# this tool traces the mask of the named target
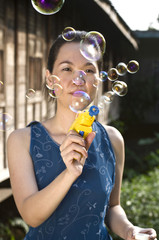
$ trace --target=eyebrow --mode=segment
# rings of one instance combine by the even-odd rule
[[[67,64],[74,65],[71,61],[67,60],[61,62],[57,65]],[[89,62],[87,62],[83,65],[86,66],[94,66],[95,67],[93,63]]]
[[[67,64],[65,63],[73,65],[73,63],[67,60],[61,62],[57,65]]]

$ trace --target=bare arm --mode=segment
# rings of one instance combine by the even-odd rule
[[[156,236],[156,233],[154,229],[145,229],[134,226],[128,219],[125,212],[121,206],[120,203],[120,194],[122,182],[123,171],[124,167],[125,155],[124,142],[123,138],[119,132],[114,128],[110,127],[106,127],[106,129],[109,135],[114,151],[116,158],[116,167],[115,184],[110,197],[110,206],[106,219],[106,223],[109,228],[116,234],[122,238],[127,240],[131,240],[135,238],[135,233],[140,232],[148,234],[149,234],[153,240]]]
[[[36,227],[45,221],[55,210],[66,195],[70,188],[73,183],[82,172],[75,171],[77,166],[73,166],[73,161],[71,162],[73,159],[77,149],[84,155],[85,153],[84,147],[81,142],[81,137],[77,134],[67,136],[63,144],[61,145],[67,153],[67,157],[64,156],[63,159],[66,165],[66,169],[53,181],[45,188],[40,191],[38,189],[36,181],[32,161],[29,152],[30,133],[28,129],[24,129],[22,130],[18,130],[12,133],[9,138],[7,143],[8,155],[8,159],[10,175],[11,182],[13,193],[17,207],[21,215],[29,226]],[[88,145],[93,141],[93,137],[88,140]]]

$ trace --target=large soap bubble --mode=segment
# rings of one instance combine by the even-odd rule
[[[40,13],[46,15],[51,15],[57,13],[62,7],[65,1],[66,0],[31,0],[31,2],[35,10]]]
[[[86,77],[86,73],[82,70],[76,70],[78,71],[74,71],[72,77],[73,83],[78,86],[83,85],[84,85]]]
[[[75,92],[74,92],[72,96],[72,100],[70,105],[69,107],[72,111],[76,113],[80,111],[82,111],[89,105],[91,101],[90,97],[86,92],[82,91],[77,91]]]
[[[84,38],[84,39],[81,40],[80,45],[80,51],[83,56],[90,61],[95,61],[99,60],[102,56],[102,54],[104,54],[106,46],[106,43],[104,38],[103,35],[98,32],[94,31],[90,31],[92,32],[88,32]]]

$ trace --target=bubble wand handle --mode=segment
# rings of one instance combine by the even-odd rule
[[[92,132],[92,125],[95,119],[95,117],[99,112],[99,108],[96,106],[94,105],[90,107],[90,109],[79,113],[77,117],[71,126],[69,130],[70,132],[70,130],[74,130],[80,134],[84,139],[88,136],[88,134]]]

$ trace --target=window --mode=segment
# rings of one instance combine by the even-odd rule
[[[41,90],[42,82],[42,59],[40,58],[29,57],[29,88],[31,88],[35,90],[35,91],[40,90]]]

